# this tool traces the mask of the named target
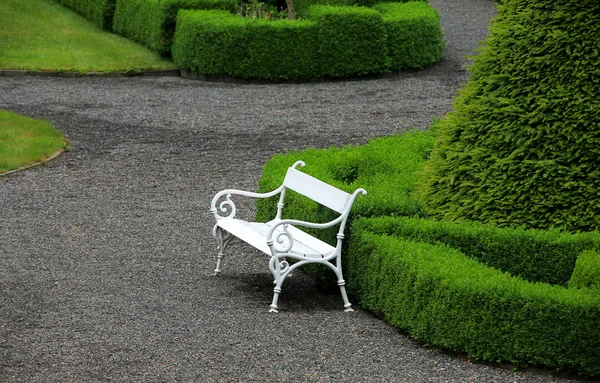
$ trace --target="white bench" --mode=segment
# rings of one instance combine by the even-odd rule
[[[288,170],[282,185],[269,193],[257,193],[231,189],[224,190],[216,194],[211,203],[211,210],[217,222],[213,229],[213,235],[218,244],[217,264],[214,275],[220,275],[224,251],[232,238],[238,238],[270,256],[269,268],[275,279],[274,295],[270,311],[278,312],[277,302],[283,282],[292,270],[308,263],[318,263],[326,265],[336,274],[344,303],[345,311],[353,311],[347,297],[342,271],[341,253],[345,226],[351,208],[358,194],[366,195],[366,191],[360,187],[352,194],[347,193],[300,171],[295,168],[306,164],[299,160]],[[326,223],[315,223],[282,218],[286,189],[290,189],[311,199],[341,214],[335,219]],[[236,208],[230,196],[237,195],[255,198],[267,198],[280,194],[276,217],[267,223],[250,222],[235,218]],[[320,229],[328,228],[339,224],[336,247],[332,246],[299,229],[298,226]],[[296,260],[293,264],[288,263],[287,259]],[[224,217],[218,214],[225,213]]]

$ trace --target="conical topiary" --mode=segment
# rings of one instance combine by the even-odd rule
[[[561,227],[570,231],[600,229],[600,0],[505,0],[491,26],[488,39],[470,69],[470,79],[455,101],[454,110],[435,126],[436,144],[422,174],[421,191],[433,217],[457,221],[470,220],[501,226],[522,226],[536,228]]]

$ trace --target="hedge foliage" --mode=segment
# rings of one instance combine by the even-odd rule
[[[53,0],[64,6],[72,9],[94,23],[101,28],[107,30],[112,30],[113,17],[115,9],[116,0]]]
[[[484,264],[528,281],[544,283],[567,287],[580,253],[585,250],[600,249],[600,236],[596,233],[581,233],[575,235],[554,230],[534,230],[499,228],[476,223],[457,224],[449,221],[438,221],[430,219],[394,218],[377,222],[377,231],[411,240],[433,244],[441,243],[458,250],[468,256],[478,260]]]
[[[563,287],[528,282],[487,266],[451,247],[439,244],[434,245],[386,235],[385,230],[380,233],[380,219],[361,219],[353,225],[350,249],[346,266],[349,291],[358,296],[363,306],[385,317],[389,323],[407,331],[414,337],[429,344],[467,354],[471,358],[495,362],[508,361],[520,366],[546,366],[559,370],[576,371],[589,375],[600,375],[600,307],[600,295],[586,290],[568,290]]]
[[[381,15],[378,11],[365,7],[342,7],[319,5],[310,8],[309,18],[317,22],[318,46],[317,51],[320,67],[320,73],[334,77],[383,72],[387,70],[387,32]]]
[[[387,215],[424,216],[426,207],[420,200],[413,197],[412,193],[417,183],[416,171],[420,169],[433,143],[433,136],[414,131],[399,135],[377,138],[362,146],[348,146],[343,148],[309,149],[300,152],[296,151],[274,156],[266,163],[259,184],[260,193],[273,190],[281,185],[288,167],[298,160],[303,160],[307,165],[302,171],[348,192],[352,192],[360,186],[367,190],[368,196],[357,198],[353,206],[350,220],[363,216],[369,217]],[[314,221],[323,221],[323,209],[313,202],[291,193],[286,196],[286,206],[283,212],[283,217],[292,217]],[[271,220],[275,215],[277,199],[268,200],[257,200],[257,220]]]
[[[600,253],[590,250],[588,250],[579,255],[576,262],[575,269],[568,284],[569,288],[578,289],[592,289],[600,292]]]
[[[390,64],[395,69],[423,67],[441,59],[442,41],[437,11],[424,2],[402,3],[403,7],[382,6],[382,12],[367,7],[342,7],[317,5],[312,7],[308,18],[300,21],[278,20],[271,21],[242,19],[236,16],[217,13],[181,11],[178,19],[173,48],[173,59],[180,68],[208,75],[224,75],[248,78],[283,79],[299,79],[318,78],[323,76],[338,77],[384,72],[390,70]],[[411,29],[416,24],[425,24],[416,35]],[[429,28],[437,24],[437,39]],[[400,40],[404,44],[399,47],[388,47],[392,44],[398,45]],[[411,38],[420,39],[415,43],[406,42]],[[388,55],[389,51],[395,52],[393,58]],[[407,28],[400,27],[407,23]]]
[[[596,232],[571,234],[557,230],[527,230],[519,228],[499,228],[476,223],[456,223],[431,220],[427,216],[426,207],[413,190],[418,186],[418,175],[435,140],[429,133],[411,132],[398,136],[378,138],[362,146],[292,152],[273,156],[265,166],[259,184],[259,192],[271,191],[280,185],[289,166],[301,158],[307,164],[303,171],[349,192],[364,186],[369,195],[357,199],[351,214],[343,254],[348,291],[365,307],[385,317],[388,322],[403,329],[427,344],[467,354],[470,358],[514,363],[519,366],[541,366],[593,375],[600,375],[600,337],[600,295],[595,287],[600,278],[600,235]],[[287,193],[284,217],[320,222],[331,220],[335,214],[315,203],[294,193]],[[269,220],[275,216],[277,200],[257,200],[256,220]],[[332,288],[335,280],[328,269],[311,269],[318,282]],[[333,244],[336,231],[321,231],[312,233]]]
[[[226,75],[275,79],[291,77],[298,78],[308,78],[314,76],[316,69],[316,60],[314,56],[315,36],[315,23],[310,21],[270,20],[253,20],[236,16],[226,12],[208,11],[180,11],[173,49],[173,59],[180,67],[207,75]]]
[[[501,226],[523,226],[533,228],[563,227],[571,231],[588,231],[600,229],[600,169],[597,162],[600,157],[600,49],[600,2],[592,0],[510,0],[501,7],[497,18],[490,28],[490,34],[482,51],[475,59],[468,84],[462,89],[452,112],[435,129],[438,136],[436,146],[423,174],[423,196],[434,216],[449,220],[474,220]]]
[[[422,68],[437,62],[442,58],[444,44],[440,30],[440,17],[436,10],[424,2],[409,3],[384,3],[376,4],[374,8],[382,12],[387,34],[387,42],[389,62],[388,69],[394,71],[398,70]]]
[[[114,31],[149,48],[158,52],[164,56],[170,56],[172,41],[176,26],[176,20],[179,9],[212,9],[225,10],[233,12],[236,6],[235,0],[116,0],[116,4],[113,27]]]

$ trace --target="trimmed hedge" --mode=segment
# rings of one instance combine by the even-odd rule
[[[259,184],[259,192],[268,192],[281,184],[287,167],[300,159],[308,163],[304,171],[349,192],[363,186],[369,194],[355,202],[349,223],[343,256],[348,291],[366,308],[384,316],[388,322],[407,331],[413,336],[430,345],[468,354],[471,358],[497,362],[510,362],[520,366],[540,366],[592,375],[600,375],[600,324],[600,295],[593,285],[600,274],[599,256],[600,236],[597,232],[572,234],[558,231],[495,228],[476,223],[460,224],[426,219],[426,206],[412,193],[418,183],[417,175],[432,145],[432,135],[420,132],[412,132],[398,136],[378,138],[363,146],[302,151],[273,156],[265,166]],[[304,197],[288,192],[283,216],[318,222],[330,220],[335,214]],[[275,215],[277,200],[256,200],[257,220],[269,220]],[[316,280],[328,287],[335,287],[330,270],[312,268]],[[336,230],[312,233],[333,244]]]
[[[321,74],[334,77],[383,72],[387,71],[387,33],[381,14],[376,10],[364,7],[342,7],[319,5],[310,8],[309,19],[316,21],[319,44],[317,49]]]
[[[376,231],[420,242],[433,244],[441,243],[456,249],[486,265],[522,278],[527,281],[551,284],[566,287],[573,273],[579,255],[583,250],[600,249],[600,236],[596,233],[581,233],[575,235],[554,230],[533,230],[500,228],[487,226],[477,223],[468,223],[458,224],[447,221],[437,221],[429,219],[401,218],[378,219]]]
[[[322,5],[345,6],[359,6],[372,7],[376,4],[380,3],[382,0],[294,0],[294,6],[296,11],[299,15],[304,16],[309,14],[309,7],[316,5]],[[396,0],[397,3],[416,2],[428,3],[428,0]],[[390,0],[385,0],[383,1],[387,2]]]
[[[487,266],[445,245],[434,245],[391,237],[380,231],[379,219],[361,219],[353,225],[349,255],[346,264],[349,291],[360,298],[361,305],[385,317],[389,323],[407,331],[414,337],[429,344],[467,354],[471,358],[495,362],[508,361],[520,366],[546,366],[559,370],[576,371],[589,375],[600,375],[600,295],[591,293],[587,290],[568,290],[562,287],[528,282]]]
[[[600,153],[600,82],[597,77],[600,72],[600,2],[591,0],[507,0],[490,28],[490,34],[482,51],[475,59],[468,84],[462,89],[451,113],[436,127],[438,141],[424,172],[422,192],[432,214],[441,219],[458,221],[467,220],[478,221],[499,226],[521,226],[533,228],[559,227],[572,231],[600,230],[600,170],[597,163]]]
[[[190,11],[182,10],[179,14],[175,40],[173,46],[173,59],[182,68],[209,75],[221,75],[226,74],[234,76],[274,79],[289,78],[308,78],[316,75],[316,60],[314,56],[314,47],[316,43],[315,23],[310,21],[270,20],[253,20],[236,16],[226,12],[208,11]]]
[[[301,79],[318,78],[324,76],[337,77],[385,72],[392,65],[394,69],[422,67],[440,59],[442,44],[438,12],[427,4],[420,2],[410,2],[399,7],[382,5],[384,16],[378,10],[362,7],[312,6],[308,19],[296,21],[282,20],[251,20],[232,15],[228,16],[222,13],[192,12],[181,12],[178,18],[173,47],[173,59],[180,68],[208,75],[224,75],[248,78],[283,79]],[[424,24],[417,34],[406,33],[416,24]],[[437,24],[437,40],[431,28]],[[406,39],[418,38],[418,43],[409,43]],[[388,40],[388,30],[393,35]],[[117,0],[122,1],[142,1],[138,0]],[[388,51],[394,52],[391,58]],[[408,28],[401,28],[404,23]]]
[[[101,28],[107,30],[112,30],[113,17],[115,9],[116,0],[53,0],[64,6],[72,9],[94,23]]]
[[[114,31],[155,51],[164,56],[170,56],[173,36],[175,31],[177,14],[180,9],[214,9],[235,12],[236,4],[235,0],[116,0],[116,4],[113,27]]]
[[[433,143],[433,137],[421,132],[413,131],[399,135],[377,138],[362,146],[348,146],[343,148],[317,149],[309,149],[300,152],[294,151],[272,157],[265,165],[259,184],[259,192],[271,191],[280,186],[284,179],[287,168],[297,160],[303,160],[307,165],[302,171],[344,190],[352,192],[359,187],[365,188],[369,195],[356,199],[349,220],[362,216],[369,217],[387,215],[424,216],[426,207],[420,200],[413,197],[412,192],[417,184],[416,171],[421,168]],[[328,220],[322,216],[324,210],[317,204],[295,194],[286,194],[286,206],[283,211],[283,216],[303,219],[314,222]],[[268,220],[275,216],[277,199],[257,199],[257,220]]]
[[[394,71],[398,70],[422,68],[437,62],[442,58],[444,45],[440,27],[440,19],[438,11],[426,3],[415,2],[417,3],[383,3],[377,4],[373,7],[382,13],[387,33],[388,56],[390,60],[388,69]]]
[[[600,253],[588,250],[579,255],[576,262],[575,269],[568,284],[569,288],[580,289],[592,289],[600,292]]]

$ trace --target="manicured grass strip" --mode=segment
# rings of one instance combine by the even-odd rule
[[[68,142],[62,133],[53,128],[49,122],[25,117],[4,110],[0,110],[0,174],[12,170],[36,163],[42,162],[54,154],[67,148]]]
[[[103,31],[77,14],[49,0],[1,0],[0,5],[0,69],[25,70],[39,71],[44,70],[86,72],[133,72],[145,70],[174,69],[175,65],[171,62],[162,58],[156,53],[150,51],[120,36]]]

